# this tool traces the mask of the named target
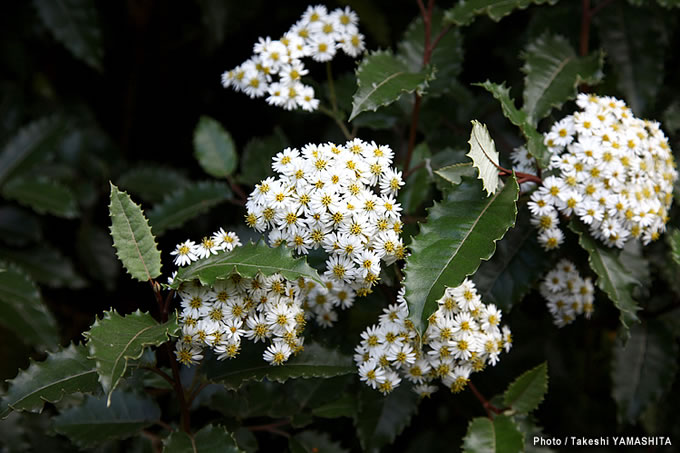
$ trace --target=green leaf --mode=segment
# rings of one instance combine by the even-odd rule
[[[647,322],[632,326],[630,330],[630,337],[624,346],[621,341],[614,349],[611,369],[612,387],[612,395],[617,404],[619,421],[634,424],[639,417],[650,404],[658,402],[661,397],[671,386],[675,379],[678,367],[677,359],[679,351],[678,345],[673,336],[664,323],[657,320],[652,319]]]
[[[317,417],[328,418],[351,417],[355,416],[357,412],[358,402],[354,395],[346,394],[338,399],[317,407],[312,410],[312,414]]]
[[[112,224],[110,228],[117,254],[126,269],[132,277],[140,281],[146,281],[161,275],[161,256],[147,220],[144,216],[141,207],[133,202],[127,193],[119,191],[115,185],[111,184],[111,190],[109,210]]]
[[[589,265],[598,277],[596,285],[609,296],[609,298],[620,311],[620,322],[627,333],[631,323],[640,322],[636,313],[640,308],[632,296],[632,288],[641,284],[621,262],[617,251],[598,243],[587,231],[585,226],[581,222],[573,221],[569,225],[571,230],[579,235],[579,244],[589,255]]]
[[[188,266],[180,268],[173,284],[173,288],[177,288],[181,282],[194,280],[198,278],[203,285],[213,285],[217,279],[227,279],[235,271],[245,277],[251,278],[259,272],[268,275],[279,273],[292,282],[300,277],[313,280],[322,284],[317,271],[307,264],[305,258],[293,258],[290,249],[283,247],[271,248],[262,241],[256,243],[248,243],[227,253],[220,253],[195,262]]]
[[[55,320],[44,304],[38,288],[30,278],[14,266],[7,266],[2,263],[0,274],[0,324],[16,333],[17,337],[27,344],[49,347],[58,343],[59,338]]]
[[[366,111],[376,111],[379,107],[388,105],[397,100],[405,93],[422,92],[433,77],[433,72],[431,68],[426,68],[413,73],[404,62],[399,60],[388,51],[376,51],[365,56],[356,71],[358,88],[353,97],[353,110],[348,121],[352,121],[359,113]]]
[[[529,121],[526,111],[517,109],[513,100],[510,96],[510,89],[506,87],[504,83],[500,85],[491,82],[487,80],[483,83],[473,84],[484,88],[489,92],[500,102],[504,116],[514,125],[519,127],[527,142],[527,148],[533,157],[537,159],[541,168],[546,168],[550,160],[550,154],[543,142],[543,137]]]
[[[160,202],[168,193],[168,186],[177,189],[187,186],[190,182],[183,173],[170,167],[148,166],[140,166],[128,170],[117,179],[117,185],[121,188],[126,190],[137,196],[143,201],[151,203]]]
[[[470,157],[474,166],[479,170],[478,179],[481,179],[485,190],[489,196],[496,192],[501,181],[498,168],[499,160],[499,155],[495,148],[495,144],[488,131],[486,126],[474,119],[471,124],[473,125],[470,138],[468,142],[470,146],[470,150],[466,156]]]
[[[443,180],[442,184],[438,184],[438,187],[443,191],[448,191],[454,189],[454,187],[462,182],[464,177],[472,179],[479,173],[475,170],[471,162],[467,162],[465,163],[459,163],[450,165],[436,169],[433,173]]]
[[[219,122],[212,118],[205,116],[201,116],[194,132],[194,154],[204,171],[214,177],[219,178],[229,176],[233,172],[237,165],[238,157],[235,150],[235,145],[230,135],[222,126]]]
[[[101,72],[102,68],[103,51],[102,39],[98,16],[94,0],[34,0],[34,4],[42,21],[54,36],[58,40],[76,57]]]
[[[58,117],[47,117],[33,122],[18,131],[7,143],[0,154],[0,187],[11,178],[24,172],[42,160],[46,154],[53,150],[64,132],[64,121]]]
[[[42,246],[36,246],[28,249],[18,250],[0,249],[0,254],[8,260],[16,264],[32,277],[37,282],[55,288],[67,287],[73,289],[79,289],[87,286],[87,282],[75,269],[71,260],[59,250],[46,244]]]
[[[177,320],[174,316],[166,323],[160,324],[149,314],[138,311],[123,317],[114,311],[105,312],[101,319],[96,319],[89,331],[83,334],[87,339],[87,345],[90,355],[96,362],[96,367],[99,379],[110,403],[112,394],[125,373],[129,360],[139,359],[147,346],[158,346],[169,340],[170,336],[175,335],[178,328]]]
[[[359,411],[354,421],[358,436],[362,447],[364,451],[377,452],[384,446],[393,443],[397,437],[410,423],[417,410],[419,399],[418,395],[410,389],[408,385],[401,385],[385,397],[375,390],[362,386],[359,399]]]
[[[680,230],[675,228],[671,228],[667,235],[667,240],[671,247],[671,256],[673,260],[676,264],[680,265]]]
[[[78,232],[77,247],[78,254],[81,261],[85,266],[86,270],[91,277],[102,283],[107,290],[113,290],[120,270],[120,266],[116,257],[111,237],[105,229],[95,225],[83,224]]]
[[[405,275],[406,299],[409,306],[409,317],[420,334],[424,331],[429,317],[437,308],[436,300],[442,297],[445,287],[455,287],[461,284],[466,276],[473,274],[483,260],[488,260],[495,252],[495,244],[515,222],[517,212],[516,201],[520,190],[514,176],[507,180],[504,187],[494,195],[487,199],[476,181],[465,181],[449,193],[446,199],[441,203],[436,203],[429,211],[427,223],[421,224],[420,233],[414,238],[410,246],[412,253],[406,260]]]
[[[469,424],[467,433],[463,440],[463,451],[467,453],[511,453],[522,452],[524,449],[524,440],[522,434],[512,420],[512,419],[504,415],[498,415],[492,420],[480,417],[472,419]]]
[[[148,214],[149,220],[155,231],[159,235],[170,229],[178,228],[188,221],[232,197],[232,192],[226,183],[214,181],[204,181],[206,182],[193,183],[183,188],[178,189],[166,197],[161,203],[156,205]]]
[[[536,125],[539,120],[547,116],[554,107],[560,107],[565,101],[575,98],[577,86],[582,83],[593,84],[598,83],[602,78],[603,53],[598,51],[588,56],[579,57],[565,37],[545,34],[528,45],[522,56],[525,62],[521,70],[525,73],[524,105],[522,109],[527,113],[529,123]]]
[[[338,352],[315,343],[306,344],[303,351],[280,366],[272,366],[262,359],[262,349],[250,344],[244,346],[238,357],[233,361],[208,361],[202,366],[207,378],[224,385],[230,389],[237,389],[250,380],[260,381],[266,378],[271,381],[284,382],[289,379],[322,377],[326,378],[355,373],[356,369],[352,362],[351,357],[343,355]]]
[[[495,22],[499,22],[504,17],[508,15],[516,9],[525,9],[532,4],[540,5],[546,3],[551,5],[556,3],[558,0],[465,0],[460,2],[454,7],[446,11],[444,18],[445,23],[452,23],[462,27],[471,24],[478,15],[486,15]]]
[[[26,370],[19,371],[18,375],[13,379],[8,381],[8,389],[0,405],[0,418],[5,418],[11,410],[20,411],[41,412],[45,402],[55,403],[61,400],[64,396],[77,392],[89,393],[98,391],[100,387],[97,380],[97,374],[94,361],[87,358],[87,349],[83,345],[76,346],[72,344],[68,347],[55,352],[48,353],[46,360],[41,362],[32,362]]]
[[[168,438],[163,441],[164,446],[163,453],[242,453],[242,451],[237,445],[232,434],[228,432],[225,428],[219,426],[207,425],[191,436],[182,431],[174,431]]]
[[[238,177],[239,181],[249,185],[254,185],[272,174],[271,162],[272,157],[289,145],[288,140],[281,130],[277,127],[272,135],[265,137],[256,137],[250,140],[245,147],[241,159],[241,171]]]
[[[38,221],[35,215],[24,210],[13,206],[2,206],[0,209],[0,238],[5,242],[9,244],[21,246],[31,242],[38,242],[42,237],[42,232]]]
[[[112,396],[108,406],[106,398],[87,397],[83,405],[66,409],[53,419],[55,431],[66,436],[75,444],[81,447],[93,446],[112,440],[129,438],[148,426],[159,420],[161,415],[160,409],[154,401],[147,397],[128,392],[117,391]]]
[[[37,179],[32,179],[21,177],[17,177],[7,182],[2,189],[2,195],[6,198],[15,200],[21,204],[29,207],[41,214],[46,213],[65,218],[73,218],[78,216],[78,207],[75,196],[71,189],[58,182],[41,177]]]
[[[314,431],[304,431],[289,439],[289,447],[292,453],[346,453],[350,451],[341,446],[339,442],[333,441],[327,433],[322,433]]]
[[[515,412],[525,414],[530,412],[537,408],[543,400],[548,388],[548,371],[547,362],[545,362],[532,369],[527,371],[514,380],[507,388],[504,394],[504,404],[513,408]]]
[[[405,185],[398,195],[398,201],[401,205],[404,213],[416,213],[418,209],[424,202],[430,198],[430,183],[427,170],[423,167],[416,170],[409,175],[406,180]],[[431,155],[429,148],[426,143],[421,143],[415,147],[410,168],[413,168],[427,160]]]

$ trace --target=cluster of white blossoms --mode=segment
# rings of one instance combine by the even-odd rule
[[[344,145],[328,144],[308,144],[300,150],[288,148],[274,156],[272,167],[279,178],[270,177],[260,182],[247,199],[246,224],[260,232],[272,229],[268,234],[269,244],[275,247],[283,244],[293,249],[297,255],[306,255],[312,250],[322,248],[328,255],[324,277],[328,283],[345,291],[350,289],[360,296],[367,295],[378,281],[382,262],[388,265],[406,256],[406,250],[400,237],[402,226],[400,211],[401,207],[396,198],[399,189],[404,184],[401,172],[391,168],[393,153],[389,147],[354,139]]]
[[[429,319],[429,325],[422,339],[422,350],[417,347],[417,333],[408,319],[408,308],[403,296],[404,288],[400,291],[396,304],[390,305],[380,317],[379,324],[370,327],[361,334],[362,342],[356,347],[354,358],[359,370],[360,379],[373,388],[387,394],[397,387],[404,377],[413,384],[413,390],[421,396],[428,396],[439,388],[431,383],[437,379],[454,392],[460,392],[467,384],[471,373],[483,370],[487,364],[496,365],[503,348],[507,353],[511,346],[511,333],[507,326],[500,327],[501,311],[493,304],[484,304],[476,291],[475,284],[466,279],[459,287],[446,289],[442,298],[438,300],[438,309]]]
[[[244,92],[252,98],[267,97],[267,103],[289,110],[300,108],[307,111],[313,111],[318,108],[319,100],[315,98],[314,88],[303,84],[300,79],[308,73],[301,59],[309,57],[318,62],[324,62],[332,60],[339,49],[351,57],[357,57],[364,49],[364,37],[358,30],[358,15],[348,7],[339,8],[329,13],[324,5],[308,6],[300,19],[279,40],[273,40],[269,37],[261,38],[254,46],[254,55],[237,67],[222,74],[222,83],[225,88],[231,87],[238,91]]]
[[[574,321],[577,315],[583,314],[589,320],[593,312],[594,292],[593,283],[589,277],[582,278],[576,269],[573,263],[563,258],[554,269],[547,273],[539,287],[541,295],[546,299],[548,308],[552,316],[555,325],[562,327]]]
[[[539,241],[546,250],[558,248],[564,237],[559,225],[558,212],[568,216],[574,215],[589,226],[591,234],[609,246],[623,247],[624,243],[631,238],[641,240],[645,245],[658,238],[665,228],[673,195],[673,185],[677,177],[674,160],[666,137],[657,122],[635,118],[623,101],[614,98],[580,94],[576,100],[580,110],[555,123],[543,140],[552,154],[549,169],[556,174],[544,178],[541,187],[532,194],[529,206],[533,216],[533,222],[540,230]]]

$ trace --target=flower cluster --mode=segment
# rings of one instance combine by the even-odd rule
[[[348,7],[339,8],[329,13],[324,5],[309,6],[300,19],[279,40],[273,40],[269,37],[259,39],[258,43],[254,45],[254,55],[237,67],[222,74],[222,83],[225,88],[232,87],[236,90],[244,92],[252,98],[267,96],[267,103],[289,110],[300,108],[307,111],[312,111],[318,108],[319,101],[314,96],[314,88],[301,83],[301,78],[308,73],[302,61],[305,56],[319,62],[332,61],[339,48],[351,57],[357,57],[364,49],[364,37],[358,30],[358,15]]]
[[[487,364],[496,365],[503,349],[509,351],[511,344],[511,335],[508,326],[500,328],[501,312],[494,304],[487,305],[482,302],[473,283],[466,279],[459,287],[446,289],[443,296],[438,302],[438,309],[430,318],[430,323],[422,339],[422,350],[417,347],[416,332],[407,317],[409,312],[401,289],[397,304],[390,305],[380,317],[379,324],[370,327],[361,334],[362,342],[356,347],[354,359],[359,369],[360,379],[373,388],[388,393],[398,386],[404,377],[414,385],[413,390],[422,396],[428,396],[438,388],[430,383],[438,378],[455,393],[463,390],[467,384],[471,373],[484,369]]]
[[[553,323],[561,328],[574,321],[576,316],[582,314],[589,320],[593,312],[594,288],[590,277],[582,278],[571,261],[564,259],[558,263],[554,269],[547,273],[539,287],[541,295],[546,299],[548,308],[553,317]]]
[[[288,245],[299,255],[307,254],[312,250],[322,248],[328,255],[324,277],[338,287],[349,287],[360,296],[366,295],[378,280],[382,261],[388,265],[405,257],[406,251],[400,236],[402,225],[400,218],[401,205],[395,201],[397,193],[403,183],[401,172],[391,169],[393,153],[389,147],[354,139],[342,146],[330,143],[321,145],[309,144],[300,150],[287,148],[274,157],[272,167],[279,175],[277,179],[270,177],[260,182],[248,198],[246,224],[260,232],[270,229],[268,240],[272,246]]]
[[[555,123],[545,137],[545,143],[552,155],[549,169],[556,174],[545,178],[540,188],[532,194],[529,207],[533,215],[533,223],[540,229],[539,240],[545,249],[559,248],[564,236],[559,228],[558,212],[568,216],[574,215],[589,226],[591,234],[609,246],[623,247],[624,243],[631,238],[639,239],[645,245],[658,238],[665,229],[677,173],[667,139],[657,122],[642,120],[634,117],[624,102],[614,98],[580,94],[576,102],[580,110]]]
[[[236,247],[242,245],[237,235],[232,232],[225,232],[222,228],[210,236],[205,236],[198,244],[194,241],[188,240],[177,245],[171,255],[175,256],[174,260],[174,264],[178,266],[185,266],[199,259],[215,255],[223,251],[230,252]]]

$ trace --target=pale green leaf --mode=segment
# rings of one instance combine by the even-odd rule
[[[467,433],[463,440],[463,451],[466,453],[518,453],[524,451],[524,437],[510,417],[503,415],[498,415],[492,420],[480,417],[472,419],[469,423]]]
[[[398,60],[394,55],[386,51],[377,51],[366,55],[356,71],[357,81],[357,90],[354,95],[352,104],[353,108],[349,120],[353,120],[359,113],[366,111],[376,111],[379,107],[386,106],[397,100],[405,93],[422,92],[427,87],[428,81],[434,78],[432,68],[426,68],[416,72],[412,72],[403,61]]]
[[[175,431],[167,438],[163,442],[163,453],[243,453],[236,443],[232,434],[221,426],[207,425],[191,436],[182,431]]]
[[[504,401],[505,405],[510,407],[517,413],[525,414],[535,410],[543,400],[548,388],[548,371],[547,362],[543,362],[542,364],[524,373],[517,378],[509,385],[504,394]]]
[[[439,187],[444,191],[453,190],[454,186],[459,184],[463,181],[463,177],[473,178],[479,173],[474,168],[471,162],[464,163],[458,163],[442,167],[432,172],[444,181]]]
[[[454,7],[446,11],[444,21],[448,23],[452,23],[461,26],[469,25],[475,20],[476,16],[485,15],[494,21],[497,22],[517,9],[525,9],[532,4],[540,5],[546,3],[551,5],[556,3],[558,0],[462,0]]]
[[[465,278],[475,272],[483,260],[487,260],[494,254],[496,241],[502,238],[506,231],[514,225],[517,212],[516,201],[520,190],[514,176],[507,180],[503,188],[491,197],[485,197],[477,182],[466,180],[449,193],[446,199],[440,203],[436,203],[429,211],[427,223],[421,224],[420,233],[414,238],[410,246],[412,253],[406,260],[405,273],[406,300],[409,306],[409,318],[420,333],[424,332],[429,317],[437,308],[437,301],[443,294],[446,287],[455,287],[461,284]]]
[[[222,126],[219,122],[212,118],[205,116],[201,116],[194,132],[194,154],[204,171],[210,175],[217,178],[229,176],[233,172],[237,165],[238,158],[233,140],[230,135]]]
[[[72,344],[68,347],[55,352],[48,353],[46,360],[39,362],[32,362],[26,370],[19,371],[18,375],[13,379],[8,381],[8,388],[0,405],[0,418],[6,417],[11,410],[37,412],[41,412],[45,402],[55,403],[61,400],[64,396],[77,392],[89,393],[97,391],[101,388],[97,380],[97,374],[94,361],[87,358],[87,349],[83,345],[76,346]]]
[[[598,83],[602,78],[603,53],[598,51],[588,56],[579,57],[567,39],[563,37],[544,34],[536,40],[530,43],[522,54],[525,63],[521,69],[525,74],[524,104],[522,108],[527,114],[529,123],[536,125],[538,121],[547,116],[553,108],[559,107],[565,102],[576,97],[578,85],[584,83],[592,85]]]
[[[42,21],[54,36],[58,40],[76,57],[98,70],[102,70],[103,49],[102,42],[102,37],[95,0],[34,0],[34,4]]]
[[[140,281],[146,281],[161,275],[161,256],[147,220],[140,206],[133,202],[127,193],[119,191],[115,185],[111,184],[111,190],[109,212],[112,223],[110,228],[117,254],[126,269],[132,277]]]
[[[140,358],[147,346],[158,346],[169,340],[170,336],[175,335],[178,328],[177,322],[174,316],[166,323],[160,324],[149,315],[138,310],[133,313],[123,317],[114,311],[105,312],[101,319],[97,319],[88,332],[83,334],[87,339],[87,345],[90,355],[96,362],[96,367],[100,382],[110,403],[112,393],[124,375],[129,361]]]
[[[183,173],[170,167],[166,167],[148,164],[137,167],[133,167],[121,175],[117,180],[117,184],[120,188],[128,191],[142,200],[151,203],[160,202],[168,193],[168,188],[171,187],[175,190],[187,186],[190,182]]]
[[[193,183],[170,194],[159,204],[155,205],[148,213],[149,220],[155,232],[159,235],[170,229],[178,228],[188,221],[216,206],[232,197],[232,191],[226,183],[215,181],[204,181],[206,182]]]
[[[107,399],[103,397],[87,397],[81,406],[72,407],[63,411],[53,419],[53,425],[56,432],[66,436],[75,444],[81,447],[94,446],[110,440],[125,439],[137,434],[144,428],[159,420],[161,415],[160,409],[154,401],[148,397],[128,392],[117,391],[111,396],[111,404],[107,406]]]
[[[483,186],[489,197],[496,192],[501,181],[498,168],[499,162],[499,155],[495,148],[495,144],[488,131],[486,126],[474,119],[471,124],[473,125],[470,138],[468,142],[470,145],[470,150],[466,156],[470,157],[474,165],[479,171],[478,179],[482,180]]]
[[[4,256],[7,260],[16,264],[32,277],[32,279],[41,284],[56,288],[67,287],[73,289],[78,289],[86,286],[87,282],[76,270],[70,258],[66,256],[59,250],[47,244],[41,246],[37,246],[21,250],[0,249],[0,255]]]
[[[79,211],[75,195],[71,189],[58,182],[47,179],[43,177],[38,178],[18,177],[7,182],[2,189],[2,193],[3,197],[14,200],[25,206],[29,207],[41,214],[45,213],[60,217],[69,218],[73,218],[77,216]]]

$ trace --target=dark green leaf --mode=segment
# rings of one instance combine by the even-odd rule
[[[558,0],[466,0],[460,2],[454,7],[446,11],[444,21],[458,25],[463,26],[471,24],[478,15],[486,15],[494,21],[497,22],[517,9],[525,9],[532,4],[555,4]]]
[[[183,173],[175,169],[169,167],[165,168],[157,166],[139,166],[131,169],[127,171],[118,178],[117,183],[119,187],[130,192],[144,201],[152,203],[159,202],[168,194],[168,188],[171,187],[175,190],[187,186],[190,182]]]
[[[680,230],[675,228],[671,228],[667,235],[667,240],[671,247],[671,256],[673,260],[680,266]]]
[[[0,209],[0,238],[5,242],[9,244],[21,246],[31,242],[36,242],[42,238],[42,232],[37,218],[32,214],[22,209],[11,206],[2,206]]]
[[[77,289],[85,287],[87,283],[84,279],[75,269],[70,259],[59,250],[47,245],[43,245],[21,250],[0,249],[1,254],[8,260],[18,265],[26,272],[37,282],[54,288],[67,287],[73,289]]]
[[[304,431],[289,439],[289,447],[292,453],[345,453],[350,451],[341,446],[339,442],[334,442],[327,433],[321,433],[314,431]]]
[[[249,185],[254,185],[272,174],[271,163],[271,158],[288,146],[288,140],[280,129],[277,127],[272,135],[265,137],[257,137],[250,140],[245,147],[241,159],[241,172],[238,179],[242,182]]]
[[[180,269],[173,283],[173,287],[178,287],[180,282],[198,279],[205,285],[213,285],[217,279],[227,279],[232,273],[237,272],[245,277],[252,277],[259,272],[268,275],[279,273],[289,280],[295,280],[300,277],[304,277],[322,283],[315,269],[309,266],[304,258],[293,258],[290,249],[283,247],[271,248],[262,241],[248,243],[227,253],[220,253],[198,261]]]
[[[495,250],[495,244],[515,222],[517,211],[516,202],[519,190],[516,180],[514,177],[507,179],[504,187],[494,195],[487,198],[476,181],[465,181],[450,192],[444,202],[435,204],[429,211],[427,223],[421,225],[420,233],[414,238],[410,246],[412,253],[406,260],[405,275],[406,298],[409,306],[409,317],[418,331],[422,333],[427,325],[429,316],[436,310],[436,300],[442,297],[445,287],[455,287],[461,284],[465,277],[474,273],[482,261],[490,258]]]
[[[206,181],[192,184],[177,190],[166,197],[161,203],[156,205],[148,214],[149,220],[155,232],[160,235],[167,230],[179,227],[189,220],[207,211],[213,207],[231,198],[232,194],[231,190],[226,183],[214,181],[210,182]]]
[[[160,408],[150,398],[127,392],[118,391],[113,394],[109,406],[106,398],[87,397],[83,405],[67,409],[54,418],[54,427],[55,431],[66,436],[75,444],[81,447],[94,446],[110,440],[123,439],[130,437],[138,433],[142,429],[160,419]]]
[[[0,263],[0,324],[12,331],[23,341],[27,344],[50,347],[58,342],[58,333],[55,320],[43,303],[39,290],[33,281],[16,267]]]
[[[194,132],[194,154],[204,171],[212,176],[217,178],[229,176],[233,172],[237,165],[238,158],[233,140],[230,135],[222,126],[219,122],[212,118],[205,116],[201,116]]]
[[[101,32],[95,2],[91,0],[34,0],[35,6],[42,21],[54,36],[58,40],[76,57],[98,70],[102,70],[103,49]]]
[[[350,394],[347,394],[336,400],[317,407],[312,410],[312,414],[315,416],[325,418],[352,417],[356,415],[358,402],[355,396]]]
[[[614,349],[613,360],[611,368],[612,388],[612,396],[617,403],[619,420],[628,423],[635,423],[638,418],[649,405],[658,401],[665,391],[669,389],[676,376],[678,365],[677,359],[679,351],[678,345],[672,334],[662,322],[653,319],[639,325],[632,326],[630,330],[630,337],[624,346],[621,341]]]
[[[492,420],[480,417],[472,419],[469,424],[467,433],[463,441],[463,448],[465,453],[516,453],[524,451],[524,440],[522,434],[512,420],[512,419],[504,415],[498,415]]]
[[[174,431],[168,438],[163,441],[164,446],[163,453],[243,453],[238,447],[232,435],[224,428],[219,426],[207,425],[191,436],[182,431]]]
[[[525,414],[535,410],[543,400],[548,388],[548,371],[547,362],[543,362],[542,364],[524,373],[517,378],[509,385],[504,394],[504,401],[505,405],[511,407],[517,413]]]
[[[111,184],[111,190],[109,212],[112,222],[110,229],[117,255],[131,276],[140,281],[146,281],[161,275],[161,256],[147,220],[140,206],[133,202],[127,193],[119,191],[117,187]]]
[[[16,377],[8,382],[8,389],[2,400],[0,407],[0,418],[4,418],[12,410],[20,411],[41,412],[45,402],[55,403],[61,400],[63,396],[78,392],[95,392],[100,389],[97,379],[97,374],[94,361],[87,358],[87,350],[83,345],[76,346],[72,344],[68,347],[53,353],[48,353],[46,360],[42,362],[32,362],[26,370],[20,371]]]
[[[567,39],[563,37],[544,34],[536,40],[530,43],[522,55],[525,62],[522,69],[525,74],[524,104],[522,108],[527,114],[529,123],[536,125],[538,121],[548,115],[553,107],[559,107],[568,100],[575,98],[577,86],[582,83],[593,84],[598,83],[603,77],[602,69],[604,55],[599,51],[589,56],[579,57],[574,50]]]
[[[75,218],[78,214],[78,207],[75,196],[71,189],[58,182],[44,178],[34,179],[19,177],[9,181],[2,187],[2,195],[6,198],[15,200],[21,204],[29,207],[39,213],[47,213],[55,216],[67,218]]]
[[[78,239],[77,248],[80,259],[84,264],[89,275],[100,282],[110,291],[114,288],[115,282],[120,270],[120,266],[116,257],[111,236],[102,228],[92,225],[83,224],[78,234]]]
[[[430,185],[426,168],[419,168],[412,173],[406,178],[405,185],[398,195],[398,201],[402,206],[403,212],[411,214],[416,213],[419,206],[427,200],[430,193]],[[421,164],[432,155],[426,143],[421,143],[414,148],[412,159],[411,168]]]
[[[96,367],[100,382],[110,402],[112,393],[125,373],[129,360],[140,358],[147,346],[158,346],[168,341],[171,335],[175,335],[178,328],[177,320],[174,316],[166,323],[160,324],[148,314],[138,311],[123,317],[114,311],[105,312],[101,319],[96,319],[89,331],[83,334],[87,339],[87,345],[90,355],[96,362]]]
[[[349,119],[351,121],[360,113],[368,110],[375,111],[380,107],[388,105],[397,100],[405,93],[422,92],[433,77],[432,67],[415,72],[410,71],[406,64],[387,51],[377,51],[366,55],[356,71],[358,88],[353,97],[353,109]]]

